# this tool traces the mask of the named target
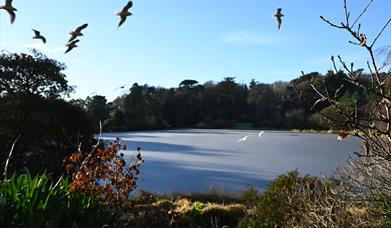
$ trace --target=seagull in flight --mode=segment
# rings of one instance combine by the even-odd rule
[[[75,40],[74,40],[70,42],[68,42],[65,46],[69,47],[68,48],[65,52],[65,54],[72,50],[73,48],[78,47],[76,44],[78,41],[79,43],[79,39]]]
[[[279,31],[280,30],[282,22],[281,16],[282,17],[284,16],[281,12],[282,9],[280,8],[278,8],[274,16],[274,18],[275,16],[277,21],[278,27]]]
[[[247,140],[250,136],[251,135],[246,135],[248,136],[245,136],[237,141],[237,142],[246,141],[247,141]]]
[[[82,36],[84,35],[80,32],[84,29],[89,25],[86,23],[78,27],[74,30],[68,33],[72,36],[71,37],[68,42],[70,42],[77,38],[77,36]]]
[[[12,0],[6,0],[5,5],[1,6],[0,5],[0,9],[3,9],[7,11],[10,17],[10,21],[12,25],[13,24],[15,20],[16,16],[14,11],[17,11],[17,9],[12,6]]]
[[[264,133],[263,129],[262,131],[259,132],[259,137],[261,137]]]
[[[118,28],[124,23],[127,17],[127,16],[131,16],[132,14],[129,12],[128,11],[133,5],[132,1],[129,1],[126,6],[122,9],[122,11],[116,13],[117,16],[120,16],[120,21],[118,25]]]
[[[124,89],[126,85],[127,84],[123,85],[119,87],[118,86],[115,90],[114,88],[114,91],[118,89]]]
[[[31,38],[36,39],[41,39],[43,43],[46,43],[46,38],[40,34],[40,32],[36,30],[32,29],[34,32],[34,36]]]

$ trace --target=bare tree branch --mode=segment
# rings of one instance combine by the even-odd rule
[[[339,26],[335,24],[334,24],[328,20],[326,19],[322,16],[320,16],[321,19],[331,26],[334,27],[341,29],[346,28],[343,26]]]
[[[372,3],[373,1],[374,0],[370,0],[368,4],[361,13],[356,19],[353,23],[351,27],[352,29],[354,26],[357,22],[362,16],[366,11]],[[360,25],[359,23],[359,27],[360,29]],[[359,34],[359,30],[358,28],[358,32]]]
[[[376,42],[377,40],[383,32],[390,22],[391,20],[391,18],[388,19],[388,20],[381,30],[377,35],[374,40],[370,46],[372,48]]]

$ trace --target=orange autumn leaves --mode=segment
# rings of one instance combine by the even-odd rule
[[[106,145],[102,144],[93,149],[90,153],[86,153],[80,150],[72,154],[64,160],[64,165],[67,172],[72,174],[72,181],[70,185],[71,191],[78,191],[97,198],[104,204],[113,207],[128,207],[129,195],[137,186],[137,179],[142,163],[144,162],[141,155],[141,148],[137,148],[136,161],[129,161],[129,165],[125,160],[124,155],[121,151],[126,150],[126,144],[121,145],[119,137],[114,142],[110,142]]]
[[[359,155],[362,156],[368,156],[370,155],[371,145],[369,141],[368,140],[364,140],[363,143],[365,154],[363,155]],[[349,134],[343,131],[339,132],[339,133],[337,137],[337,141],[341,141],[346,138]]]
[[[339,133],[337,137],[337,141],[341,141],[347,137],[348,135],[349,134],[343,131],[342,131],[340,132]]]

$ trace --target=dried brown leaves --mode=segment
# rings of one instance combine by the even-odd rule
[[[141,155],[141,149],[139,146],[137,149],[136,161],[129,164],[129,166],[125,160],[124,155],[121,151],[126,150],[126,145],[120,143],[120,139],[118,138],[113,142],[109,142],[108,145],[99,145],[89,154],[83,152],[80,149],[64,160],[64,165],[67,172],[72,174],[71,191],[79,191],[99,199],[102,203],[111,207],[129,207],[130,205],[129,195],[137,186],[137,177],[140,171],[140,167],[144,161]]]

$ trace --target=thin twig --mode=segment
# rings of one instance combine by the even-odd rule
[[[17,142],[21,136],[21,135],[20,133],[14,141],[11,148],[7,159],[6,162],[4,170],[4,180],[7,180],[7,172],[10,158],[11,158],[14,148]]]
[[[381,30],[377,35],[376,37],[370,46],[371,49],[375,43],[385,29],[390,22],[391,20],[391,18],[388,19],[388,20]]]
[[[370,0],[370,2],[368,4],[357,18],[353,23],[351,27],[352,29],[354,26],[361,17],[366,11],[372,3],[373,1],[374,0]]]
[[[349,18],[350,14],[347,9],[347,2],[348,1],[344,0],[344,7],[345,15],[346,23],[346,27],[350,27],[349,24]]]
[[[339,26],[333,23],[326,19],[322,16],[320,16],[321,19],[328,24],[333,27],[335,27],[341,29],[345,28],[345,26]]]
[[[337,69],[335,61],[334,56],[331,56],[331,61],[332,61],[335,72],[336,74],[338,71],[338,69]]]

